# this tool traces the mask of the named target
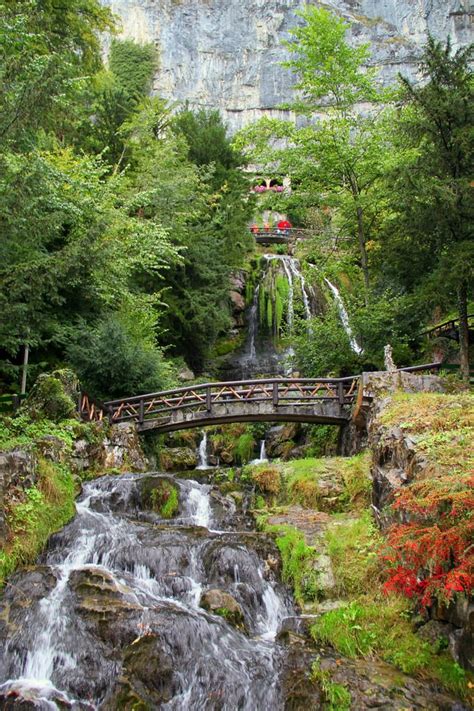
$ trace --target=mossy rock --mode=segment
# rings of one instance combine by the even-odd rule
[[[23,407],[25,408],[32,419],[40,419],[45,418],[55,422],[73,418],[76,413],[76,400],[79,393],[79,382],[76,375],[67,369],[53,371],[49,374],[41,374],[36,381]]]
[[[179,487],[173,482],[171,478],[157,477],[146,477],[142,483],[142,506],[159,514],[162,518],[169,519],[174,517],[179,512]]]

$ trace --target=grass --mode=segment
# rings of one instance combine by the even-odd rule
[[[306,602],[311,602],[317,600],[319,595],[318,575],[313,566],[313,562],[317,554],[316,550],[305,542],[304,535],[294,527],[286,525],[270,526],[265,523],[265,517],[261,517],[259,526],[266,531],[276,534],[276,543],[281,555],[282,563],[282,577],[285,582],[292,586],[296,602],[301,606]]]
[[[4,549],[0,553],[0,586],[3,586],[6,577],[10,574],[21,564],[31,564],[44,547],[50,535],[60,529],[74,516],[76,491],[72,474],[66,466],[40,459],[38,466],[38,481],[36,486],[21,492],[16,501],[10,501],[6,511],[7,539]]]

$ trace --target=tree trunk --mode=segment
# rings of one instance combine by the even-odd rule
[[[358,205],[357,212],[358,240],[361,259],[361,264],[364,278],[364,282],[366,291],[365,296],[365,303],[368,304],[369,284],[369,278],[368,261],[366,248],[365,235],[363,220],[363,208]]]
[[[465,383],[469,385],[469,332],[468,323],[467,300],[467,283],[462,281],[458,289],[459,328],[460,363],[460,374]]]

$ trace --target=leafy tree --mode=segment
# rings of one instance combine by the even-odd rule
[[[175,122],[170,126],[169,110],[161,100],[153,98],[142,103],[140,112],[125,125],[127,150],[130,158],[126,204],[131,213],[140,215],[147,222],[165,225],[173,244],[182,249],[183,261],[158,278],[147,277],[143,284],[145,289],[160,290],[167,308],[162,315],[161,322],[167,343],[173,346],[176,355],[182,355],[195,370],[202,370],[208,351],[218,336],[230,326],[228,295],[230,271],[241,263],[249,244],[248,229],[249,207],[243,199],[247,194],[247,185],[236,169],[215,161],[212,147],[207,157],[202,150],[199,165],[189,159],[193,154],[190,134],[184,136]],[[207,120],[195,123],[187,117],[188,124],[200,125],[205,133],[208,129]],[[216,180],[216,170],[222,171],[220,180]],[[200,133],[192,133],[198,143]]]
[[[323,205],[336,212],[336,225],[343,234],[355,237],[366,288],[366,299],[369,293],[369,261],[367,244],[371,237],[373,210],[371,206],[371,189],[380,172],[385,142],[383,133],[377,129],[375,109],[363,115],[358,107],[362,102],[374,105],[388,98],[388,94],[377,90],[374,80],[374,71],[365,66],[369,58],[368,45],[350,46],[345,37],[348,26],[343,20],[323,8],[309,6],[299,13],[305,24],[293,29],[291,41],[285,43],[291,54],[290,59],[283,64],[293,70],[297,78],[295,88],[299,92],[287,108],[305,119],[296,125],[286,122],[265,120],[246,131],[237,139],[238,145],[251,145],[253,162],[271,165],[277,163],[281,172],[291,175],[293,192],[286,205],[290,209],[295,202],[302,201],[309,207]]]
[[[109,60],[110,69],[120,85],[129,97],[136,101],[148,96],[152,88],[153,77],[157,67],[158,61],[156,49],[153,44],[139,44],[131,40],[120,40],[113,39],[111,46]]]
[[[41,2],[37,0],[11,0],[0,3],[0,83],[0,144],[19,145],[30,145],[38,128],[61,132],[69,125],[77,110],[78,97],[84,86],[86,76],[101,66],[99,33],[113,28],[113,21],[109,10],[101,5],[98,0],[71,0],[67,2]]]
[[[94,321],[105,310],[141,298],[136,282],[146,273],[157,274],[177,258],[177,251],[171,245],[162,228],[145,222],[137,216],[131,216],[117,202],[115,196],[123,179],[119,176],[109,181],[104,179],[107,168],[99,159],[86,156],[77,158],[70,149],[53,148],[49,151],[36,151],[26,155],[10,153],[1,156],[0,201],[0,227],[2,234],[0,249],[0,280],[2,287],[0,294],[0,346],[6,354],[14,357],[25,342],[35,349],[57,349],[58,356],[77,320],[83,319]]]
[[[474,257],[472,192],[473,118],[473,87],[471,66],[472,46],[453,53],[449,40],[445,46],[429,38],[421,63],[424,82],[418,86],[402,78],[404,105],[399,114],[394,137],[394,151],[387,166],[387,181],[384,185],[387,207],[379,257],[379,267],[382,277],[418,294],[431,308],[437,304],[445,307],[458,301],[461,367],[464,378],[468,378],[469,368],[468,345],[467,300],[474,283]]]
[[[201,110],[195,113],[189,110],[185,110],[177,114],[173,122],[174,129],[185,138],[188,145],[188,159],[198,166],[214,165],[212,180],[213,187],[218,188],[231,176],[235,179],[239,174],[234,170],[244,164],[244,158],[232,145],[227,135],[227,131],[217,110],[211,111]]]

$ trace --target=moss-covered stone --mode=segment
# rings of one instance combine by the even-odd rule
[[[200,602],[200,606],[212,613],[225,618],[228,623],[239,629],[244,629],[244,617],[242,608],[238,602],[227,592],[217,589],[213,589],[205,592],[202,596]]]
[[[38,377],[23,407],[29,414],[32,419],[46,418],[56,423],[74,417],[76,410],[76,400],[79,393],[79,382],[76,375],[69,369],[55,370],[49,374],[43,374]]]

